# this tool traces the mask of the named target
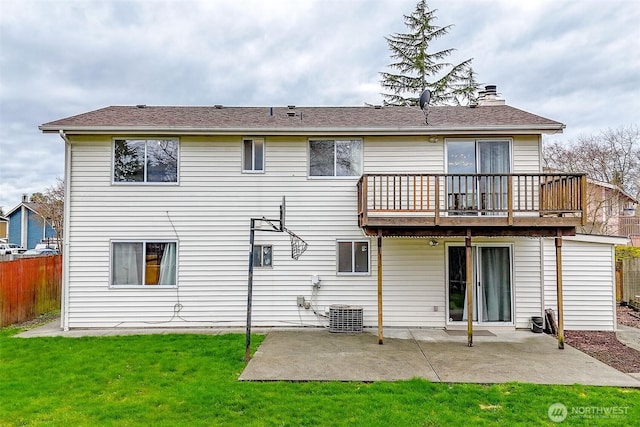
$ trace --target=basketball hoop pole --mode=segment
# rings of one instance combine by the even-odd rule
[[[254,244],[256,227],[256,222],[265,220],[265,218],[251,218],[250,223],[250,239],[249,237],[250,245],[249,255],[248,278],[247,309],[246,331],[245,348],[245,361],[248,362],[251,357],[250,353],[251,337],[251,326],[252,304],[253,271]],[[268,231],[274,231],[278,232],[282,230],[274,229]]]
[[[249,256],[248,279],[247,311],[246,332],[245,355],[245,361],[248,362],[251,357],[250,353],[251,337],[251,325],[252,303],[253,270],[253,255],[254,249],[255,227],[256,219],[252,218],[250,221],[250,247]]]
[[[282,205],[281,210],[280,227],[276,228],[273,224],[273,222],[264,218],[250,218],[250,235],[249,239],[250,243],[249,257],[248,276],[247,310],[246,323],[245,355],[245,361],[248,362],[251,358],[250,350],[251,340],[251,327],[252,305],[253,270],[254,244],[255,239],[256,223],[259,221],[266,221],[272,224],[273,230],[262,230],[265,231],[269,231],[282,232],[282,225],[283,221],[282,216],[284,212]]]
[[[286,232],[290,235],[292,247],[292,258],[297,260],[307,248],[307,243],[294,233],[285,227],[286,205],[285,197],[283,196],[280,208],[280,218],[277,220],[270,220],[265,217],[259,218],[250,218],[250,235],[249,239],[250,243],[248,275],[247,313],[246,327],[245,360],[247,363],[251,357],[250,351],[251,339],[252,294],[253,282],[253,266],[255,231]],[[258,222],[267,222],[272,228],[257,228]],[[277,221],[278,227],[273,223]]]

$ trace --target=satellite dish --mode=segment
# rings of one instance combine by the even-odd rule
[[[420,96],[419,101],[419,105],[423,112],[428,105],[430,100],[430,91],[427,89],[425,89]]]

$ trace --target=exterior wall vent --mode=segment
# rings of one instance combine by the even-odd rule
[[[335,333],[357,333],[362,332],[363,324],[363,310],[361,306],[338,305],[331,305],[329,309],[329,331]]]

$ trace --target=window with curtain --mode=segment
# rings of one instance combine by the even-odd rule
[[[178,140],[174,139],[114,139],[113,173],[113,183],[176,183],[178,179]]]
[[[508,141],[501,141],[478,141],[479,173],[484,174],[505,174],[510,172],[510,150]],[[481,208],[485,210],[494,211],[502,211],[507,209],[507,200],[508,196],[507,179],[503,176],[489,176],[482,179],[479,184],[481,196],[482,194]]]
[[[363,240],[350,240],[348,241],[337,241],[337,269],[339,274],[369,274],[369,241]]]
[[[311,140],[309,143],[309,176],[316,177],[347,177],[360,176],[362,173],[362,140]]]
[[[511,309],[511,283],[510,260],[510,252],[508,247],[481,247],[481,266],[482,300],[483,320],[486,322],[512,322]]]
[[[175,286],[177,282],[176,273],[177,248],[176,242],[158,242],[142,241],[128,242],[112,242],[111,282],[112,286]]]

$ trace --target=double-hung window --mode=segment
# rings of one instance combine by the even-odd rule
[[[309,176],[314,177],[359,177],[362,173],[362,163],[363,149],[361,140],[339,140],[319,139],[309,141]]]
[[[255,244],[253,251],[253,267],[272,267],[273,264],[272,259],[272,245],[261,245]]]
[[[243,172],[249,172],[259,173],[264,172],[264,139],[260,138],[255,138],[251,139],[243,139]]]
[[[177,244],[172,241],[117,241],[111,243],[111,286],[175,286],[177,282],[176,274]]]
[[[178,151],[179,144],[177,139],[114,139],[113,173],[113,183],[178,183]]]
[[[370,262],[369,253],[369,240],[345,240],[337,242],[337,266],[338,274],[368,274]]]

